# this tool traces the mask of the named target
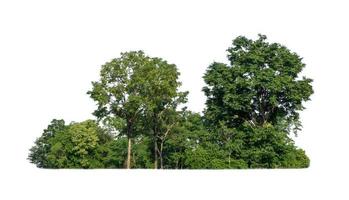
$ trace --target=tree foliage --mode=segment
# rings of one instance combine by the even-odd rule
[[[44,131],[43,135],[36,140],[36,145],[30,149],[29,160],[41,168],[102,168],[106,167],[104,162],[105,158],[108,154],[109,149],[105,149],[105,146],[112,141],[112,137],[97,125],[95,121],[89,120],[79,123],[72,123],[66,126],[63,120],[52,120],[51,124]]]
[[[165,140],[172,134],[174,127],[177,124],[179,113],[176,108],[187,101],[187,92],[181,92],[177,90],[181,86],[181,82],[178,81],[179,75],[177,68],[174,64],[170,64],[159,58],[149,58],[149,64],[138,70],[133,78],[138,83],[140,94],[142,97],[144,105],[143,130],[153,141],[153,150],[154,168],[164,168],[163,157],[163,148]]]
[[[144,99],[141,95],[142,84],[139,80],[135,81],[135,77],[138,71],[148,66],[150,60],[143,52],[139,51],[135,52],[122,53],[120,58],[114,59],[102,66],[100,73],[100,81],[96,82],[92,82],[93,87],[91,91],[88,92],[92,99],[97,102],[98,107],[94,113],[94,115],[106,125],[118,134],[126,135],[128,139],[128,150],[126,166],[127,168],[131,168],[131,160],[132,140],[137,133],[136,129],[144,107]]]
[[[219,121],[224,121],[229,122],[228,126],[232,127],[239,126],[244,122],[248,122],[254,125],[260,126],[267,122],[276,125],[282,123],[297,130],[300,128],[299,115],[299,111],[304,109],[302,103],[308,100],[313,91],[310,84],[312,80],[305,77],[300,78],[299,74],[305,66],[300,57],[283,46],[277,43],[271,43],[266,42],[266,36],[259,34],[259,39],[254,41],[242,36],[236,38],[233,42],[233,46],[228,49],[228,58],[231,64],[225,64],[216,62],[210,65],[204,77],[207,86],[203,89],[208,99],[206,103],[207,107],[205,114],[210,123],[218,125]]]
[[[187,102],[188,92],[178,91],[181,84],[177,67],[160,58],[147,56],[141,50],[122,53],[120,57],[112,60],[102,66],[99,80],[92,83],[92,88],[88,93],[97,104],[97,109],[93,112],[98,121],[90,120],[66,125],[63,120],[53,120],[30,150],[28,159],[41,168],[152,168],[175,169],[235,169],[258,168],[303,168],[309,166],[310,161],[304,151],[296,146],[292,138],[292,134],[297,135],[297,131],[301,129],[300,113],[304,108],[304,102],[309,100],[313,90],[311,85],[312,80],[306,77],[302,77],[301,73],[305,66],[301,57],[284,46],[277,43],[268,43],[265,35],[259,35],[258,39],[254,40],[241,36],[234,39],[231,47],[227,49],[229,64],[214,62],[208,68],[203,78],[206,84],[203,90],[207,97],[206,106],[203,115],[189,111],[183,104]]]
[[[311,84],[312,80],[305,77],[300,78],[299,75],[305,65],[299,56],[280,44],[266,42],[266,36],[261,35],[255,41],[242,36],[236,38],[233,42],[233,46],[228,49],[228,58],[231,64],[218,63],[216,62],[209,66],[204,78],[207,85],[203,89],[207,97],[205,113],[207,128],[218,133],[217,138],[222,138],[221,143],[228,148],[230,157],[243,159],[249,168],[300,167],[304,167],[309,165],[308,159],[304,159],[304,164],[290,166],[284,159],[295,157],[295,154],[306,157],[303,151],[298,150],[293,144],[290,134],[292,132],[296,133],[301,127],[299,112],[304,109],[303,103],[308,100],[313,92]]]
[[[30,150],[29,156],[28,159],[33,163],[37,165],[37,167],[44,168],[51,168],[53,167],[49,162],[47,157],[51,150],[51,143],[49,143],[49,140],[53,138],[55,134],[64,131],[66,127],[65,124],[64,120],[59,120],[53,119],[55,120],[52,120],[50,125],[44,130],[42,136],[38,138],[35,142],[35,144]]]

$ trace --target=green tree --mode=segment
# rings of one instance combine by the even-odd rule
[[[151,140],[147,137],[143,135],[139,134],[134,138],[134,142],[132,146],[132,168],[152,168],[153,164],[151,156]],[[123,168],[125,165],[125,159],[127,156],[127,146],[128,146],[126,137],[118,137],[118,138],[107,144],[107,155],[105,159],[106,166],[109,168]]]
[[[105,164],[107,167],[108,168],[124,168],[125,166],[125,162],[127,162],[127,160],[125,159],[127,156],[127,151],[128,141],[127,137],[117,137],[116,139],[110,142],[106,145],[105,154],[106,156],[104,160]]]
[[[232,154],[232,157],[237,157],[245,161],[249,169],[250,168],[303,168],[309,166],[309,160],[306,155],[304,151],[299,149],[294,145],[294,141],[288,136],[289,134],[288,132],[272,125],[266,122],[263,126],[254,126],[247,125],[238,133],[236,133],[241,141],[241,146],[237,149],[240,151],[236,152],[237,148],[233,146],[234,154]],[[236,143],[235,138],[232,144]]]
[[[164,152],[165,164],[165,168],[184,169],[209,169],[238,168],[246,168],[242,160],[234,160],[232,158],[229,166],[228,153],[222,146],[215,134],[208,131],[204,125],[202,116],[197,113],[193,113],[189,111],[186,111],[181,113],[177,124],[165,144]]]
[[[92,99],[96,101],[98,106],[97,110],[93,114],[106,125],[114,130],[117,134],[126,135],[128,140],[126,169],[131,167],[131,160],[132,140],[137,132],[137,125],[142,114],[143,102],[139,84],[141,84],[133,79],[136,71],[150,64],[149,57],[145,56],[142,51],[132,52],[122,53],[120,58],[116,58],[102,66],[100,73],[100,80],[97,82],[92,82],[93,87],[91,91],[88,92]]]
[[[204,112],[207,126],[211,132],[215,132],[217,139],[229,152],[229,158],[233,156],[238,159],[242,158],[248,163],[249,167],[272,167],[279,166],[279,164],[273,164],[273,159],[280,155],[274,150],[279,148],[278,145],[285,147],[292,147],[294,152],[296,151],[295,147],[289,144],[293,142],[289,137],[289,133],[292,132],[296,133],[301,127],[301,123],[299,119],[299,112],[304,109],[303,103],[308,100],[313,92],[311,84],[312,80],[307,77],[298,77],[305,65],[299,56],[285,47],[277,43],[270,43],[266,42],[266,36],[260,34],[258,40],[252,40],[242,36],[238,37],[233,40],[233,46],[228,49],[228,58],[231,64],[218,63],[216,62],[210,65],[204,76],[204,79],[207,85],[203,89],[207,97],[206,103],[207,107]],[[262,146],[258,146],[260,143],[253,143],[254,140],[260,141],[264,141]],[[257,159],[257,162],[249,160],[252,157]],[[273,142],[274,138],[278,138],[277,142]],[[263,138],[267,137],[265,142]],[[286,155],[285,151],[282,156]]]
[[[136,86],[137,90],[142,97],[144,109],[143,116],[143,128],[151,134],[148,135],[152,138],[154,145],[153,151],[154,159],[154,168],[158,168],[160,163],[160,168],[163,168],[163,145],[168,136],[172,133],[173,129],[177,122],[179,111],[177,111],[179,105],[186,102],[188,92],[179,92],[178,89],[182,83],[178,81],[179,73],[176,66],[168,63],[164,60],[160,58],[148,58],[147,64],[135,70],[133,78],[134,82],[133,82]]]
[[[53,120],[51,124],[44,131],[43,135],[37,140],[38,142],[30,149],[29,160],[41,168],[102,168],[107,167],[107,156],[109,152],[105,147],[105,146],[112,141],[112,137],[104,130],[98,126],[96,122],[92,120],[88,120],[78,123],[72,123],[68,125],[64,125],[64,120]]]
[[[300,128],[299,115],[299,111],[304,109],[302,102],[309,100],[310,96],[313,92],[311,84],[312,80],[305,77],[299,78],[299,74],[305,66],[300,57],[283,46],[277,43],[271,43],[266,42],[266,36],[259,34],[259,39],[255,41],[246,38],[242,36],[236,38],[233,42],[233,46],[228,49],[228,57],[231,65],[220,63],[214,63],[210,65],[204,77],[207,86],[203,90],[207,97],[205,116],[213,125],[217,124],[221,121],[229,122],[228,127],[236,127],[247,121],[253,125],[261,125],[267,122],[272,124],[285,123],[289,126],[293,126],[296,130]]]
[[[116,58],[102,66],[99,81],[92,83],[92,90],[87,93],[97,102],[97,109],[93,112],[98,121],[90,120],[66,125],[63,120],[53,120],[31,149],[28,158],[31,162],[42,168],[147,168],[200,169],[259,168],[299,168],[308,167],[310,162],[304,150],[297,148],[291,136],[293,132],[296,136],[301,127],[299,114],[304,108],[303,103],[309,100],[312,93],[311,79],[299,76],[305,65],[297,54],[277,43],[267,43],[265,35],[260,35],[256,41],[242,36],[236,38],[228,51],[229,64],[215,62],[209,66],[204,77],[206,85],[203,89],[207,97],[204,115],[188,111],[181,105],[187,101],[187,92],[178,91],[182,83],[177,80],[180,74],[175,66],[160,58],[146,56],[141,50],[122,53],[120,58]]]
[[[144,135],[139,135],[135,140],[135,144],[133,147],[133,158],[134,168],[152,168],[153,166],[152,154],[151,153],[152,141],[150,137],[149,139],[149,136],[142,134]]]
[[[206,139],[209,134],[206,130],[202,122],[202,118],[199,114],[188,111],[182,111],[179,115],[176,123],[164,146],[164,152],[163,150],[165,164],[165,168],[171,168],[178,169],[189,168],[185,161],[187,160],[186,153],[195,150],[199,144],[206,140]]]
[[[51,144],[49,142],[50,139],[60,132],[65,131],[66,128],[64,120],[59,120],[53,119],[55,120],[52,120],[49,126],[43,132],[42,136],[36,139],[35,144],[29,151],[29,154],[28,159],[31,163],[36,164],[37,167],[42,168],[50,168],[54,166],[51,166],[47,158],[48,154],[49,153],[51,148]]]

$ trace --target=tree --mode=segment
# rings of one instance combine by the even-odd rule
[[[89,156],[90,156],[91,152],[97,147],[99,141],[98,132],[99,132],[97,124],[93,121],[92,120],[88,120],[81,123],[72,123],[69,127],[67,131],[67,133],[70,137],[72,145],[72,150],[73,154],[78,158],[76,159],[79,163],[78,165],[83,167],[84,168],[88,168],[93,165],[92,161]]]
[[[233,42],[233,46],[228,49],[228,57],[231,65],[214,62],[208,69],[204,77],[207,86],[203,89],[207,97],[207,108],[205,112],[207,119],[214,124],[218,124],[220,120],[229,122],[229,127],[239,126],[244,122],[248,122],[254,125],[261,125],[267,122],[274,125],[281,122],[285,122],[289,126],[293,126],[296,130],[300,128],[299,115],[299,111],[304,109],[302,102],[309,100],[310,96],[313,92],[311,84],[312,80],[305,77],[301,78],[297,77],[305,66],[301,59],[297,54],[292,52],[282,45],[275,43],[270,44],[266,42],[266,36],[259,34],[259,39],[255,41],[246,38],[242,36],[236,38]]]
[[[174,64],[169,64],[161,58],[147,58],[147,64],[136,69],[133,77],[135,89],[140,92],[140,94],[144,108],[143,113],[143,128],[150,132],[150,137],[152,138],[154,145],[153,151],[154,159],[154,168],[158,168],[158,161],[160,161],[160,168],[163,168],[163,146],[166,139],[173,129],[177,122],[178,113],[177,109],[179,105],[186,102],[188,92],[179,92],[178,89],[182,84],[177,80],[180,74]]]
[[[249,167],[273,167],[271,160],[268,165],[260,165],[266,157],[275,158],[277,155],[260,147],[255,143],[251,144],[251,140],[259,140],[268,135],[273,135],[263,143],[269,146],[273,144],[272,138],[282,135],[282,139],[278,140],[277,144],[283,143],[285,148],[290,142],[289,133],[292,132],[296,133],[301,127],[301,123],[299,119],[299,112],[304,109],[303,103],[308,100],[313,92],[311,84],[312,80],[305,77],[300,78],[299,75],[305,65],[299,56],[285,47],[277,43],[270,43],[266,42],[266,36],[260,35],[256,41],[240,36],[233,40],[233,46],[228,49],[228,58],[231,64],[218,63],[216,62],[210,65],[204,76],[204,79],[207,85],[203,89],[207,97],[206,103],[207,107],[204,112],[207,126],[212,132],[219,132],[217,139],[229,149],[231,157],[235,151],[235,158],[239,158],[247,152],[251,152],[243,158],[249,163]],[[257,161],[258,165],[253,164],[247,160],[252,157],[264,157]],[[252,149],[257,147],[257,152],[251,153]],[[252,135],[254,139],[247,137]],[[277,147],[273,146],[268,149]]]
[[[140,83],[135,81],[133,77],[135,72],[140,68],[146,67],[149,63],[149,59],[142,51],[122,53],[120,58],[114,59],[102,66],[100,73],[100,81],[96,82],[92,82],[93,87],[91,91],[88,92],[92,99],[96,101],[98,106],[97,110],[93,114],[106,125],[114,129],[119,134],[127,136],[128,142],[128,146],[126,168],[131,168],[131,160],[132,140],[135,136],[138,122],[140,117],[141,117],[143,101],[140,95],[141,91],[139,85]]]
[[[309,160],[306,155],[304,151],[299,149],[294,145],[294,141],[288,136],[288,132],[272,125],[266,122],[263,126],[251,126],[247,125],[237,134],[243,145],[241,145],[239,149],[234,147],[231,149],[235,151],[232,157],[237,157],[245,161],[248,168],[303,168],[309,166]],[[236,143],[235,137],[231,144]]]
[[[92,89],[88,93],[98,106],[94,113],[98,121],[90,120],[66,125],[63,120],[53,120],[31,149],[28,158],[33,163],[42,168],[148,168],[193,169],[266,168],[303,168],[309,166],[310,161],[304,151],[296,146],[291,136],[301,129],[300,113],[304,108],[304,102],[309,100],[312,93],[311,79],[299,76],[305,65],[297,54],[277,43],[267,43],[265,35],[260,35],[256,41],[242,36],[236,38],[228,51],[229,64],[215,62],[209,66],[204,76],[206,85],[203,89],[207,97],[204,115],[188,111],[183,105],[187,100],[188,92],[178,91],[181,84],[177,67],[160,58],[147,56],[141,51],[126,52],[102,66],[99,81],[92,82]]]
[[[78,123],[72,123],[68,125],[65,125],[63,120],[53,120],[46,130],[45,129],[43,134],[37,141],[30,151],[29,160],[41,168],[103,168],[108,166],[104,164],[107,162],[106,157],[109,152],[105,147],[108,143],[112,141],[112,137],[104,130],[98,126],[96,122],[92,120],[88,120]]]
[[[189,111],[186,111],[181,113],[177,124],[165,144],[164,152],[165,164],[165,168],[180,169],[212,169],[235,168],[245,168],[247,167],[243,160],[238,160],[228,159],[228,151],[218,142],[219,140],[214,132],[209,132],[204,125],[202,116],[197,113],[193,113]]]
[[[147,137],[143,135],[139,134],[134,138],[132,149],[132,168],[153,168],[153,161],[151,157],[151,140]],[[112,141],[106,146],[107,152],[106,156],[105,161],[107,168],[124,168],[125,158],[127,155],[127,138],[123,137],[118,137]]]
[[[172,130],[172,134],[169,135],[164,146],[163,152],[164,160],[164,168],[168,168],[181,169],[188,168],[187,161],[186,153],[195,150],[199,144],[206,140],[206,138],[209,134],[203,125],[202,121],[202,117],[197,113],[193,113],[189,111],[184,111],[178,114],[177,122]]]
[[[66,128],[64,120],[59,120],[53,119],[48,127],[43,132],[42,136],[36,139],[35,144],[29,151],[29,154],[28,159],[31,163],[36,164],[37,167],[42,168],[51,168],[54,166],[51,166],[49,162],[47,157],[49,153],[51,148],[51,144],[49,142],[50,139],[60,132],[65,131]]]

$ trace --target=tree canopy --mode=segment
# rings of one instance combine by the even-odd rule
[[[308,101],[313,93],[312,80],[301,75],[305,65],[299,55],[278,43],[269,43],[265,35],[258,35],[258,39],[254,40],[241,36],[234,39],[227,51],[228,63],[212,62],[203,77],[206,84],[202,89],[206,96],[206,107],[202,114],[191,112],[184,105],[187,101],[188,92],[179,90],[181,83],[179,79],[180,74],[176,66],[160,58],[147,56],[143,51],[134,51],[122,53],[120,57],[102,65],[99,80],[92,82],[92,89],[87,93],[98,105],[93,113],[97,119],[67,124],[62,120],[54,119],[43,132],[30,150],[28,159],[38,167],[43,168],[150,168],[173,169],[234,169],[257,168],[306,168],[311,163],[304,150],[297,147],[291,136],[301,129],[300,113],[304,108],[304,102]]]
[[[150,58],[145,56],[143,52],[139,51],[140,52],[134,52],[122,53],[120,58],[114,59],[102,66],[100,74],[100,82],[92,82],[93,87],[91,91],[88,92],[93,100],[97,102],[98,107],[94,113],[94,115],[112,130],[116,131],[118,135],[125,135],[128,140],[128,148],[126,168],[131,168],[131,160],[132,140],[138,132],[137,130],[141,114],[144,110],[144,100],[145,100],[141,94],[141,84],[140,80],[136,81],[134,78],[139,70],[149,65]]]
[[[265,35],[260,35],[256,41],[240,36],[233,40],[233,45],[227,51],[229,64],[215,62],[207,69],[204,79],[207,85],[203,89],[207,97],[206,108],[204,112],[207,128],[213,132],[219,133],[216,138],[223,137],[222,143],[229,146],[230,156],[243,159],[249,167],[290,167],[284,159],[288,158],[290,152],[306,158],[303,167],[309,164],[304,152],[296,148],[290,136],[291,131],[295,133],[302,128],[298,112],[304,109],[303,103],[308,100],[313,92],[311,84],[312,80],[307,77],[298,77],[305,65],[297,54],[277,43],[267,43]]]
[[[30,149],[29,159],[39,167],[46,168],[103,168],[108,166],[103,162],[107,156],[109,150],[104,148],[108,143],[112,142],[112,137],[106,131],[99,127],[95,121],[91,120],[87,120],[83,122],[77,123],[74,122],[68,125],[65,124],[64,120],[58,120],[54,119],[51,123],[44,131],[43,135],[35,141],[36,145]]]

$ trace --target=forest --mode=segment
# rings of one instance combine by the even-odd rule
[[[308,168],[311,162],[304,150],[296,146],[293,136],[297,136],[302,127],[300,116],[301,111],[305,109],[304,104],[313,93],[312,79],[300,75],[305,66],[300,56],[281,44],[268,42],[266,36],[259,34],[255,40],[242,36],[235,37],[227,51],[227,63],[214,62],[209,64],[203,77],[205,84],[202,90],[206,96],[206,104],[202,113],[196,113],[189,110],[185,105],[188,100],[188,92],[180,90],[179,72],[177,66],[157,57],[150,57],[142,51],[133,51],[121,53],[120,57],[113,59],[101,66],[99,80],[93,82],[87,95],[95,101],[96,109],[92,111],[95,118],[79,122],[66,122],[62,119],[53,119],[29,151],[28,160],[40,168],[58,169],[63,168],[93,169],[99,168],[154,169],[240,169],[263,168]]]

